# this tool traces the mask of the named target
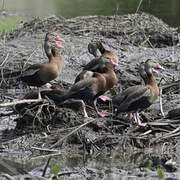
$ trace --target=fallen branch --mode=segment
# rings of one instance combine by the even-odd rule
[[[4,107],[13,106],[18,104],[29,103],[38,102],[42,102],[46,100],[42,99],[26,99],[24,100],[15,101],[13,102],[0,104],[0,108]]]
[[[31,149],[42,151],[53,152],[59,152],[59,150],[56,150],[44,148],[35,147],[31,147]]]
[[[14,177],[9,175],[10,174],[2,173],[1,172],[0,176],[4,177],[9,180],[14,180]]]
[[[42,178],[43,177],[44,177],[46,173],[48,167],[52,157],[49,157],[45,166],[43,170]]]
[[[37,156],[31,158],[32,160],[46,158],[56,156],[62,155],[63,153],[59,151],[58,153],[50,154]]]
[[[81,125],[77,128],[72,131],[68,134],[62,138],[50,147],[51,148],[53,148],[58,145],[64,140],[73,134],[77,131],[81,129],[81,128],[94,121],[98,119],[94,119],[90,118],[91,120]]]
[[[9,116],[15,114],[13,111],[9,111],[7,112],[0,112],[0,117],[5,116]]]
[[[2,63],[1,62],[0,67],[4,67],[3,66],[7,60],[9,56],[9,52],[6,56],[6,57]]]
[[[173,86],[178,86],[180,84],[180,80],[174,82],[161,86],[162,89],[169,88]]]
[[[156,142],[157,143],[164,139],[167,139],[175,136],[179,136],[180,134],[180,127],[177,127],[176,129],[172,131],[167,133],[160,137],[158,137],[154,140],[153,141],[152,143]]]

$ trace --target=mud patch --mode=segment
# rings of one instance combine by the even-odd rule
[[[106,155],[119,149],[124,152],[128,149],[133,149],[130,153],[133,155],[134,150],[140,150],[145,151],[147,162],[154,162],[154,152],[151,152],[153,157],[147,158],[150,150],[157,146],[161,156],[159,157],[160,161],[165,153],[169,154],[171,159],[176,161],[174,154],[179,148],[179,139],[180,131],[179,126],[180,122],[179,118],[180,94],[180,76],[179,69],[180,49],[178,45],[178,32],[154,16],[143,13],[141,14],[135,14],[109,17],[101,16],[80,17],[69,19],[60,18],[53,16],[42,19],[34,19],[23,24],[9,34],[5,40],[0,40],[1,86],[1,104],[15,100],[18,96],[16,83],[17,71],[25,68],[32,64],[46,61],[42,46],[42,42],[47,31],[56,31],[62,35],[65,40],[64,47],[61,51],[66,60],[66,68],[61,76],[52,82],[60,90],[54,90],[44,91],[43,96],[46,100],[42,102],[29,103],[8,107],[7,110],[11,110],[16,117],[16,127],[12,130],[8,130],[1,132],[1,146],[2,151],[29,151],[35,153],[35,156],[50,155],[61,153],[65,156],[71,154],[81,153],[96,156],[103,153]],[[88,43],[97,40],[102,40],[106,48],[112,50],[118,55],[120,62],[116,72],[118,79],[118,83],[113,89],[118,93],[129,86],[141,84],[140,78],[137,72],[137,65],[141,62],[149,58],[156,58],[165,69],[156,76],[162,90],[162,95],[161,95],[164,118],[162,115],[162,110],[158,101],[141,114],[144,122],[149,122],[146,128],[139,127],[132,121],[128,121],[125,115],[118,117],[114,116],[115,109],[108,103],[98,102],[99,109],[105,109],[109,111],[110,115],[105,118],[98,118],[91,106],[87,108],[88,114],[91,118],[87,119],[83,118],[82,111],[78,104],[64,107],[58,107],[53,96],[54,93],[60,93],[68,88],[72,85],[77,74],[82,70],[82,66],[94,58],[88,54],[87,47]],[[125,174],[127,169],[132,169],[137,166],[137,172],[131,172],[138,178],[139,169],[145,166],[141,157],[138,163],[132,164],[130,160],[126,168],[120,167],[114,170]],[[36,90],[25,86],[25,99],[33,99],[37,98]],[[90,178],[98,171],[88,168],[84,170],[87,172],[80,171],[78,166],[76,170],[81,172],[81,178],[88,174]],[[155,170],[159,167],[165,171],[169,171],[164,167],[165,161],[163,165],[154,163],[152,169]],[[15,89],[15,93],[8,93],[7,89]],[[109,171],[109,168],[104,168],[103,172]],[[9,116],[2,112],[1,116]],[[122,165],[126,160],[122,160],[123,155],[121,158]],[[106,94],[111,98],[111,93]],[[129,152],[125,156],[129,157]],[[70,170],[74,170],[71,166]]]

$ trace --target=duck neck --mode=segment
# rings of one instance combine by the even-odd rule
[[[152,74],[150,78],[149,76],[148,79],[147,85],[149,85],[153,88],[156,95],[157,96],[159,96],[159,88],[156,80],[154,76]]]
[[[52,54],[52,58],[50,59],[50,63],[53,64],[58,67],[59,71],[62,71],[64,69],[65,65],[65,59],[64,58],[56,48],[52,48],[51,50]]]
[[[152,74],[148,76],[147,84],[153,86],[157,86],[157,82],[154,76]]]
[[[51,49],[49,45],[45,42],[44,45],[44,50],[46,54],[47,58],[48,57],[50,63],[50,60],[52,57]]]
[[[54,47],[51,49],[52,55],[53,57],[51,61],[56,62],[64,62],[64,58],[63,57],[58,50]]]
[[[107,89],[111,89],[117,82],[117,80],[118,82],[117,77],[114,71],[114,70],[108,67],[106,73],[103,74],[106,80],[106,83]]]

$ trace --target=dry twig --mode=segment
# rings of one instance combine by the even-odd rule
[[[59,142],[61,142],[73,134],[77,131],[81,129],[81,128],[94,121],[98,119],[89,118],[91,119],[91,120],[81,125],[77,128],[75,129],[71,132],[62,138],[50,147],[51,148],[53,148],[59,144],[61,143]]]
[[[43,99],[24,99],[26,100],[15,101],[13,102],[0,104],[0,108],[4,107],[13,106],[19,104],[28,103],[41,102],[46,101]]]

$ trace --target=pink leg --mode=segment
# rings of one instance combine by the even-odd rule
[[[83,110],[84,114],[84,117],[87,118],[88,118],[88,115],[86,110],[86,106],[83,100],[81,100]]]
[[[95,110],[100,117],[104,117],[108,115],[108,112],[104,110],[101,112],[99,112],[96,105],[97,101],[97,99],[95,99],[94,102],[94,106]]]
[[[128,119],[131,120],[133,117],[132,113],[129,113],[128,115]]]
[[[100,98],[103,102],[104,100],[104,102],[108,100],[109,102],[111,99],[109,97],[105,96],[102,95],[102,96],[97,97]]]
[[[41,94],[40,88],[38,88],[38,99],[42,99]]]
[[[23,99],[22,98],[23,90],[23,86],[20,82],[19,87],[20,89],[20,93],[18,99],[19,100]]]
[[[140,119],[139,113],[135,113],[134,116],[135,122],[140,126],[146,127],[145,126],[148,124],[146,123],[142,123]]]
[[[137,123],[138,125],[138,121],[135,113],[133,113],[133,116],[136,124]]]

